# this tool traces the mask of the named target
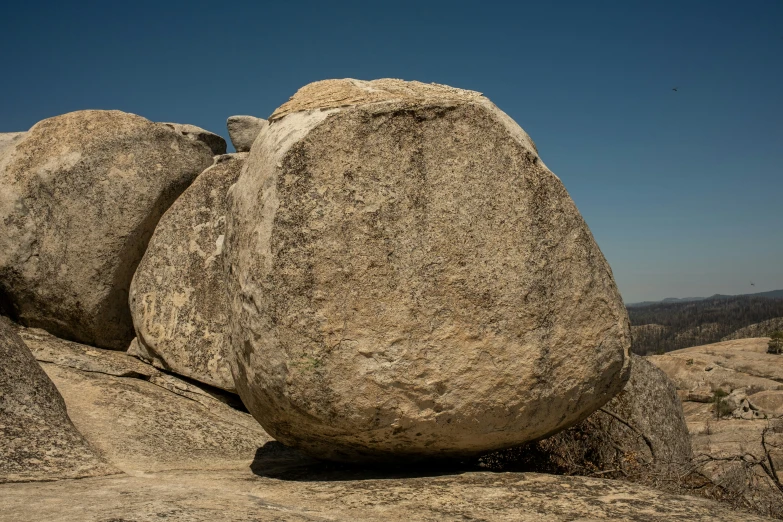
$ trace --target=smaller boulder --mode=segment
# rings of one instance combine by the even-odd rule
[[[160,220],[132,280],[129,301],[137,338],[130,346],[128,353],[163,369],[233,392],[235,387],[227,359],[228,348],[227,344],[228,302],[224,284],[223,251],[228,188],[238,179],[247,153],[218,156],[213,166],[205,170],[168,210]]]
[[[256,138],[264,127],[268,126],[268,121],[264,119],[251,116],[241,115],[228,117],[227,126],[230,139],[237,152],[249,152]]]
[[[754,407],[760,410],[769,417],[783,417],[783,391],[775,390],[766,390],[749,395],[748,399]]]
[[[606,478],[624,478],[641,482],[653,482],[662,476],[673,476],[683,470],[692,459],[690,438],[682,407],[675,388],[664,372],[642,357],[632,355],[632,364],[630,377],[624,389],[608,403],[581,423],[546,439],[521,447],[491,454],[481,459],[487,467],[508,470],[522,469],[563,474],[590,475],[599,473]]]
[[[227,149],[227,144],[224,138],[218,135],[194,125],[173,123],[162,123],[180,133],[190,140],[204,143],[209,147],[213,155],[222,155],[226,153]]]

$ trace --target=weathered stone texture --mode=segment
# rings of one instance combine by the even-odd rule
[[[600,472],[606,478],[616,478],[652,483],[672,481],[690,468],[692,457],[690,436],[679,397],[673,384],[659,368],[641,357],[632,355],[632,367],[630,377],[624,389],[598,411],[579,424],[536,443],[486,456],[482,459],[488,466],[501,470],[530,469],[561,474],[589,475]]]
[[[249,152],[254,142],[258,135],[268,124],[267,120],[251,116],[238,115],[229,117],[227,121],[227,127],[230,139],[237,152]]]
[[[226,154],[227,148],[226,140],[222,137],[216,134],[194,125],[189,124],[169,123],[162,124],[180,133],[187,138],[193,141],[201,142],[208,146],[214,155],[221,155]]]
[[[128,303],[128,289],[132,276],[160,216],[199,173],[212,164],[212,154],[204,144],[192,141],[163,125],[120,111],[91,111],[65,114],[39,122],[18,142],[0,156],[0,300],[5,311],[23,324],[44,328],[56,335],[107,348],[126,349],[134,335]]]
[[[100,450],[112,464],[123,471],[131,473],[178,469],[246,469],[258,448],[271,439],[251,416],[226,404],[232,397],[215,393],[166,374],[124,353],[91,347],[59,339],[37,329],[21,329],[19,333],[62,395],[73,423],[92,446]]]
[[[0,483],[7,482],[86,477],[118,473],[88,444],[69,419],[65,403],[55,386],[38,364],[28,348],[5,318],[0,317],[0,410]]]
[[[231,191],[232,206],[228,216],[227,251],[236,386],[247,407],[275,438],[325,458],[348,459],[470,455],[535,440],[581,421],[622,389],[627,378],[630,337],[626,312],[607,263],[559,179],[544,166],[527,134],[480,93],[414,82],[337,80],[308,85],[271,117],[272,122],[257,138],[242,175]]]
[[[233,154],[218,157],[215,165],[205,170],[168,210],[161,219],[134,276],[130,289],[130,306],[137,338],[128,352],[159,367],[229,391],[235,390],[227,359],[228,351],[227,341],[228,305],[223,264],[223,251],[227,190],[239,176],[246,154]]]

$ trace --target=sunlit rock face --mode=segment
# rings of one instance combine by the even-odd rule
[[[472,455],[537,439],[581,421],[620,391],[628,378],[629,322],[610,269],[589,230],[559,179],[543,164],[532,141],[520,127],[481,94],[440,85],[394,80],[330,80],[307,85],[275,112],[254,143],[242,175],[230,192],[226,242],[234,377],[238,391],[251,412],[277,440],[323,458],[340,460],[418,458]]]
[[[106,348],[125,349],[134,337],[128,302],[128,286],[160,216],[201,171],[212,164],[212,153],[206,145],[189,139],[168,127],[129,113],[90,110],[70,113],[41,121],[12,146],[0,148],[0,305],[4,311],[25,325],[43,328],[59,336]]]

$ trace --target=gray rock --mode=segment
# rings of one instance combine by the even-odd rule
[[[7,482],[86,477],[120,473],[98,455],[71,423],[63,399],[54,385],[41,368],[25,344],[5,318],[0,317],[0,418],[0,483]]]
[[[229,391],[235,390],[228,360],[228,309],[223,263],[223,251],[227,190],[239,176],[246,154],[218,156],[215,164],[203,172],[166,212],[158,224],[144,256],[135,273],[130,289],[130,303],[137,339],[131,346],[129,353],[162,368]]]
[[[216,134],[191,124],[167,123],[162,124],[180,133],[190,140],[204,143],[209,147],[213,155],[221,155],[226,154],[227,148],[227,144],[224,138]]]
[[[166,127],[138,116],[117,111],[79,111],[48,119],[38,123],[0,159],[0,301],[8,314],[24,324],[43,328],[59,336],[102,347],[125,350],[134,336],[128,301],[128,289],[133,274],[160,216],[199,173],[212,164],[212,153],[204,144],[192,141]]]
[[[630,337],[627,314],[608,265],[561,181],[544,166],[527,134],[480,93],[443,86],[393,80],[331,80],[307,85],[274,114],[255,142],[239,180],[230,191],[231,207],[227,217],[226,251],[235,385],[248,408],[275,439],[320,457],[339,460],[388,459],[474,455],[539,439],[583,420],[622,389],[628,376]]]
[[[249,152],[258,134],[268,125],[268,121],[261,118],[250,116],[239,115],[229,117],[227,121],[227,127],[230,139],[237,152]]]

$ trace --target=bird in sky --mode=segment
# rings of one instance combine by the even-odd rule
[[[755,286],[755,283],[753,282],[749,283],[752,285],[750,286]]]
[[[675,92],[679,91],[678,90],[678,89],[679,88],[675,87],[671,89]]]

